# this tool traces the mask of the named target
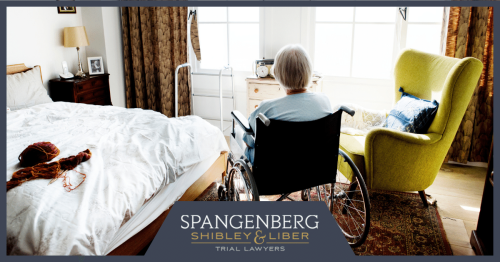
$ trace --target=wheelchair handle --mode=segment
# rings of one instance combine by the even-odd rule
[[[355,111],[346,106],[341,105],[338,110],[341,110],[347,113],[352,116],[354,116],[355,112]]]
[[[269,126],[271,121],[264,115],[264,114],[260,113],[259,112],[258,117],[265,125],[265,126]]]

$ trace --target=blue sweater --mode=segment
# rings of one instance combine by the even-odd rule
[[[324,117],[332,113],[331,104],[327,96],[321,93],[306,92],[287,96],[275,99],[263,101],[255,111],[250,116],[248,120],[250,125],[253,130],[256,130],[256,118],[260,112],[261,113],[271,120],[279,120],[293,122],[313,121]],[[243,140],[248,146],[245,150],[245,155],[253,165],[254,159],[254,150],[255,144],[254,139],[251,135],[245,134],[243,136]]]

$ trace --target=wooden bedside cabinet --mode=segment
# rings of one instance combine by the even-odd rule
[[[260,103],[264,100],[272,99],[282,97],[286,95],[284,90],[274,78],[260,78],[251,76],[246,78],[248,95],[247,102],[247,118],[258,107]],[[313,84],[309,87],[309,91],[316,92],[322,92],[322,78],[314,77],[313,80]]]
[[[58,101],[90,104],[99,105],[112,105],[110,96],[109,81],[109,74],[104,74],[102,75],[94,75],[87,78],[79,79],[64,79],[58,78],[49,80],[49,84],[50,96],[53,101]]]

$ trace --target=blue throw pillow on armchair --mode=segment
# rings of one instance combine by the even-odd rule
[[[384,124],[384,127],[401,131],[421,134],[425,134],[430,126],[437,112],[439,104],[436,100],[432,101],[421,99],[407,93],[400,87],[399,91],[402,92],[401,98],[390,112]]]

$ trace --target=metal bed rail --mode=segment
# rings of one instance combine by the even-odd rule
[[[203,97],[218,97],[220,105],[220,126],[221,131],[224,132],[223,123],[225,120],[223,118],[223,104],[222,99],[224,98],[233,100],[233,110],[237,108],[235,106],[234,85],[234,81],[233,68],[228,65],[219,70],[219,74],[207,73],[195,73],[191,71],[191,75],[219,76],[219,95],[207,94],[202,94],[191,92],[191,96],[193,97],[191,104],[191,112],[194,116],[194,96]],[[192,68],[191,63],[186,63],[178,66],[175,71],[175,117],[178,117],[178,73],[180,68],[187,67]],[[222,93],[222,77],[231,77],[231,96],[224,96]],[[230,70],[230,75],[222,74],[225,70]],[[209,119],[205,118],[208,120],[219,120],[219,119]],[[226,120],[227,121],[231,120]]]

